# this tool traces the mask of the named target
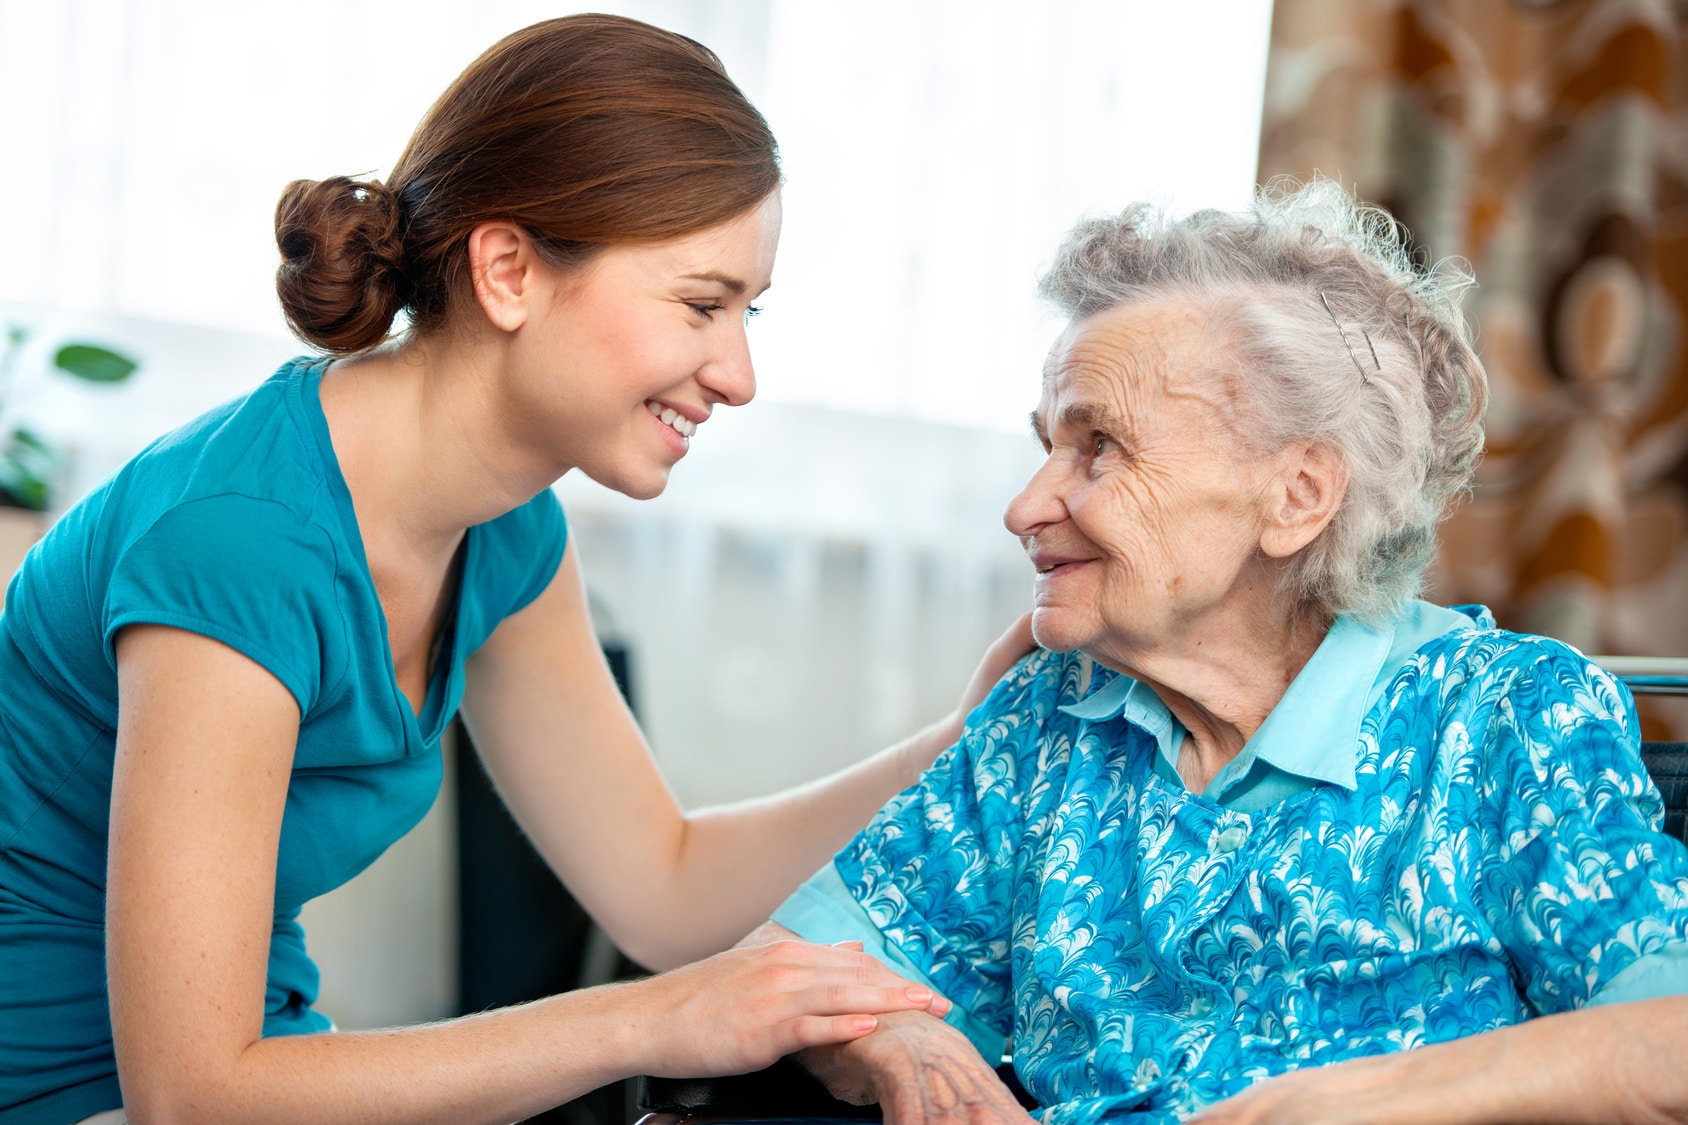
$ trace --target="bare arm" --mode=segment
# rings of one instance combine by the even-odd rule
[[[590,626],[572,545],[547,591],[521,612],[504,621],[470,664],[464,711],[479,750],[501,793],[550,866],[628,954],[648,967],[665,967],[724,948],[770,914],[797,885],[816,870],[896,792],[913,782],[939,752],[959,738],[963,716],[1032,644],[1024,618],[988,651],[958,711],[907,740],[819,782],[761,799],[686,815],[670,792],[608,672]]]
[[[743,949],[645,981],[578,992],[515,1008],[411,1030],[261,1038],[279,834],[299,722],[295,700],[265,669],[214,640],[164,627],[135,626],[117,638],[120,710],[108,863],[107,958],[113,1033],[128,1119],[138,1125],[159,1122],[509,1122],[631,1073],[725,1073],[755,1068],[802,1046],[868,1033],[877,1023],[870,1013],[927,1005],[932,999],[857,951],[790,943]]]
[[[1601,1006],[1546,1017],[1464,1039],[1405,1052],[1301,1070],[1265,1082],[1191,1119],[1191,1125],[1353,1125],[1358,1122],[1452,1125],[1498,1125],[1509,1122],[1575,1125],[1654,1125],[1688,1121],[1688,996]]]

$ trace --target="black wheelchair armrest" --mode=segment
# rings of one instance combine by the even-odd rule
[[[718,1078],[684,1079],[642,1077],[637,1080],[634,1103],[641,1112],[677,1117],[689,1121],[747,1121],[811,1119],[846,1121],[879,1120],[882,1115],[877,1105],[856,1106],[833,1098],[814,1077],[787,1057],[762,1071]],[[997,1067],[997,1073],[1022,1105],[1030,1110],[1038,1107],[1020,1084],[1009,1062]]]
[[[856,1106],[833,1098],[819,1081],[789,1058],[780,1060],[767,1069],[746,1074],[709,1078],[663,1078],[643,1076],[636,1081],[635,1103],[640,1112],[669,1114],[690,1120],[728,1119],[745,1120],[808,1118],[843,1120],[877,1120],[881,1116],[877,1105]]]

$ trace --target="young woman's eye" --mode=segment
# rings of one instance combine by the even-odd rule
[[[688,307],[704,319],[711,319],[714,312],[724,310],[725,304],[707,302],[705,303],[688,303]]]

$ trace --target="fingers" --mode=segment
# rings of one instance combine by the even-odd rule
[[[908,981],[859,949],[786,940],[760,946],[739,948],[632,986],[653,997],[645,1004],[674,1035],[653,1047],[653,1062],[646,1066],[649,1073],[705,1074],[738,1073],[764,1066],[781,1056],[809,1047],[850,1043],[872,1034],[882,1023],[879,1016],[917,1017],[933,1022],[952,1006],[929,987]]]
[[[1029,1116],[993,1073],[981,1063],[978,1071],[965,1067],[955,1068],[948,1059],[939,1059],[922,1065],[912,1078],[893,1084],[881,1103],[886,1125],[1028,1125]]]
[[[915,1010],[941,1015],[934,1007],[947,1012],[950,1003],[928,988],[901,981],[891,986],[822,980],[815,982],[811,991],[796,991],[790,994],[790,1000],[806,1012],[831,1015],[888,1013]]]
[[[992,648],[1008,655],[1010,663],[1036,646],[1032,630],[1032,614],[1028,611],[1013,623],[993,644]]]
[[[789,1047],[786,1054],[805,1049],[850,1042],[870,1034],[878,1028],[879,1020],[873,1015],[854,1014],[829,1016],[804,1016],[790,1021],[787,1027]]]
[[[988,647],[974,673],[963,698],[963,714],[983,700],[990,690],[1012,667],[1021,658],[1036,647],[1031,626],[1031,613],[1026,613],[1016,621]]]
[[[773,971],[790,975],[781,985],[788,997],[802,998],[807,1010],[826,1015],[924,1010],[941,1017],[954,1006],[930,987],[907,980],[874,958],[862,952],[859,940],[824,947],[799,941],[787,941],[759,947],[761,958],[777,966]],[[806,990],[819,988],[832,990],[819,1001]]]

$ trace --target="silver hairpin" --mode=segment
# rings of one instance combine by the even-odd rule
[[[1361,375],[1363,383],[1369,384],[1369,377],[1364,370],[1340,321],[1332,309],[1324,292],[1320,291],[1319,295],[1322,303],[1337,329],[1355,367]],[[1362,335],[1365,340],[1377,371],[1381,372],[1381,366],[1368,333],[1361,329]]]

